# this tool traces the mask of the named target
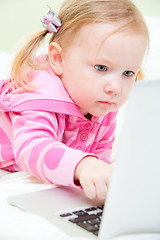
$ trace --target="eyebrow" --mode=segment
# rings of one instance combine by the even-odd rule
[[[114,65],[114,62],[109,59],[106,57],[101,57],[99,61],[101,61],[99,62],[103,61],[108,64],[110,65]],[[136,65],[136,66],[127,67],[126,70],[129,69],[127,70],[134,69],[139,69],[142,67],[140,65]],[[97,59],[98,61],[98,56]]]
[[[114,65],[114,62],[109,59],[105,57],[99,57],[100,58],[99,61],[103,61],[109,64],[110,65]],[[96,60],[98,61],[98,57],[98,55]]]
[[[130,70],[135,69],[139,70],[141,67],[142,66],[131,66],[133,67],[126,68],[126,70]]]

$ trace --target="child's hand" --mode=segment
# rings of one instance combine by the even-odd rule
[[[75,180],[79,180],[80,183],[84,190],[87,197],[91,199],[96,198],[97,198],[101,200],[105,200],[108,188],[108,187],[112,172],[112,166],[109,164],[94,157],[89,156],[91,157],[85,157],[78,165],[75,172]]]

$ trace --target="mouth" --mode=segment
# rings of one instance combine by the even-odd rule
[[[110,106],[112,105],[116,105],[115,104],[114,102],[106,101],[99,101],[99,103]]]

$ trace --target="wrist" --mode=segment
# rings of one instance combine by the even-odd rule
[[[95,159],[97,162],[98,158],[96,157],[94,157],[91,155],[87,156],[86,156],[83,158],[81,160],[77,165],[75,169],[74,177],[74,181],[76,184],[77,186],[77,182],[79,186],[80,185],[79,180],[79,176],[80,178],[81,173],[83,170],[86,164],[90,165],[91,164],[92,164]]]

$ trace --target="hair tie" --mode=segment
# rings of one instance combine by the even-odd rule
[[[43,21],[41,21],[44,28],[46,28],[49,32],[50,33],[57,32],[59,29],[61,25],[61,21],[60,20],[52,10],[49,6],[48,6],[50,10],[48,13],[48,17],[44,16],[43,19]]]

